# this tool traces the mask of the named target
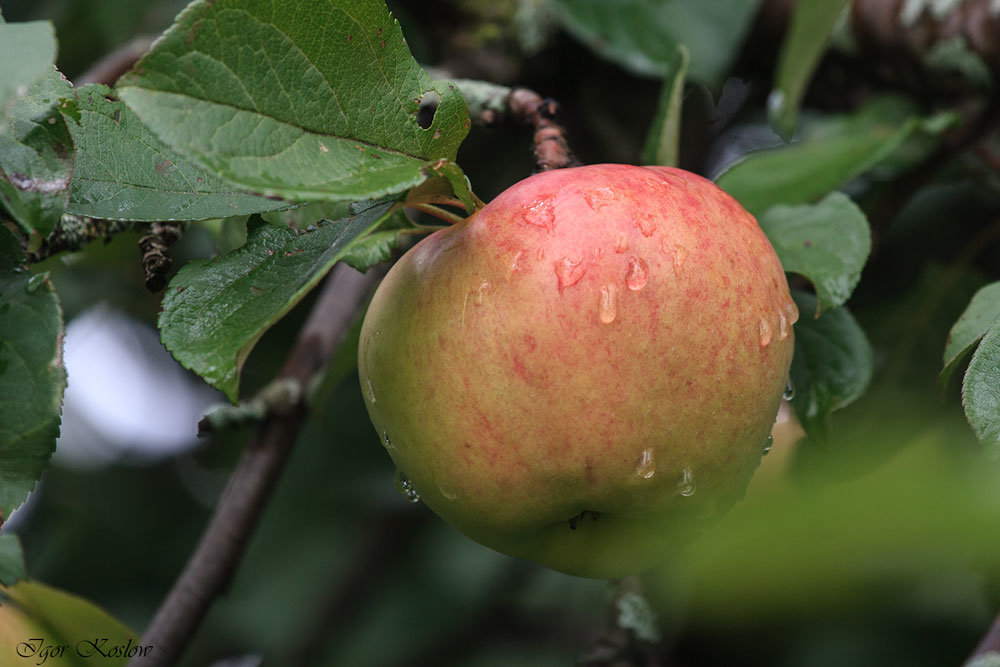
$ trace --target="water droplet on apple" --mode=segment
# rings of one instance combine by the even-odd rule
[[[386,431],[383,431],[383,443],[384,447],[388,450],[393,450],[394,446],[389,435]]]
[[[491,284],[487,281],[482,281],[479,286],[475,294],[474,302],[477,307],[483,304],[486,296],[491,292],[492,288]]]
[[[778,330],[778,339],[783,341],[783,340],[787,339],[789,332],[789,327],[788,320],[784,313],[779,313]]]
[[[547,195],[538,198],[529,206],[522,210],[521,214],[523,219],[529,224],[546,229],[551,233],[554,229],[555,221],[554,208],[553,203],[554,195]]]
[[[610,188],[604,187],[598,189],[588,190],[583,193],[584,198],[589,207],[595,211],[611,204],[616,197],[614,193]]]
[[[457,499],[457,494],[439,482],[438,482],[437,486],[440,493],[447,501],[451,502]]]
[[[765,318],[760,318],[758,325],[758,329],[760,345],[762,347],[766,347],[771,343],[772,337],[772,333],[771,326]]]
[[[691,497],[695,492],[696,488],[696,484],[694,479],[692,470],[689,468],[684,468],[682,472],[682,478],[678,485],[678,489],[680,494],[685,497]]]
[[[609,324],[613,322],[617,315],[617,299],[618,287],[610,282],[601,286],[600,290],[599,305],[599,317],[601,322],[605,324]]]
[[[796,391],[795,387],[790,378],[786,382],[786,387],[783,393],[782,398],[787,401],[792,400],[795,396]]]
[[[655,463],[654,452],[652,448],[646,448],[641,453],[635,467],[635,474],[642,479],[651,479],[655,474]]]
[[[674,274],[679,277],[687,256],[688,252],[687,248],[678,244],[671,244],[665,240],[662,248],[664,253],[672,257]]]
[[[648,237],[652,235],[656,229],[656,224],[651,214],[645,213],[634,215],[634,222],[644,236]]]
[[[615,246],[615,252],[620,254],[625,252],[628,249],[629,243],[627,235],[622,234],[617,238]]]
[[[796,304],[790,300],[785,307],[785,311],[788,316],[789,322],[794,325],[799,319],[799,311]]]
[[[769,434],[763,451],[762,455],[765,456],[771,451],[773,444],[773,436]]]
[[[586,271],[586,267],[581,260],[577,260],[569,257],[564,257],[554,263],[555,271],[557,275],[560,291],[565,288],[576,284],[582,277]]]
[[[395,487],[406,499],[410,503],[414,503],[419,502],[420,498],[419,494],[409,479],[401,471],[397,470],[395,480]]]
[[[633,255],[629,260],[629,265],[628,272],[626,276],[626,284],[629,289],[633,291],[639,291],[646,285],[648,278],[647,264],[644,260]]]
[[[520,259],[524,252],[523,250],[519,250],[513,256],[507,270],[506,277],[507,282],[509,282],[515,273],[520,270]]]
[[[376,399],[373,387],[370,379],[366,379],[366,383],[369,395],[369,399],[372,404],[376,404]]]

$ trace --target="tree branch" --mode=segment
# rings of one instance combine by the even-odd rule
[[[82,74],[76,78],[76,84],[99,83],[112,87],[121,76],[130,70],[141,57],[147,52],[154,41],[154,37],[137,37],[101,58]]]
[[[260,425],[238,462],[196,549],[147,629],[141,643],[155,647],[146,658],[135,657],[129,667],[158,667],[175,664],[216,598],[226,590],[299,433],[307,412],[301,401],[294,409],[283,415],[273,415]],[[303,387],[319,371],[348,329],[356,312],[381,275],[381,271],[373,268],[363,275],[340,263],[333,271],[277,377],[298,381]]]

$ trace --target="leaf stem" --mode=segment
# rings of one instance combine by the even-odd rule
[[[439,206],[429,203],[419,203],[408,205],[412,208],[426,213],[453,224],[460,223],[466,219],[439,207]]]

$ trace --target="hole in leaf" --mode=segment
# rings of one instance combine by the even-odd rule
[[[423,93],[419,101],[419,107],[417,111],[417,121],[419,126],[423,129],[427,129],[431,127],[437,109],[440,101],[440,95],[434,90]]]

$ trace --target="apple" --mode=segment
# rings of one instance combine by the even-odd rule
[[[359,378],[371,420],[403,479],[402,489],[471,538],[491,548],[574,575],[609,578],[632,574],[658,564],[741,497],[768,444],[793,355],[793,324],[798,317],[779,259],[752,216],[713,183],[680,169],[606,164],[541,172],[514,185],[465,221],[426,237],[395,263],[374,295],[362,327],[359,350]]]

